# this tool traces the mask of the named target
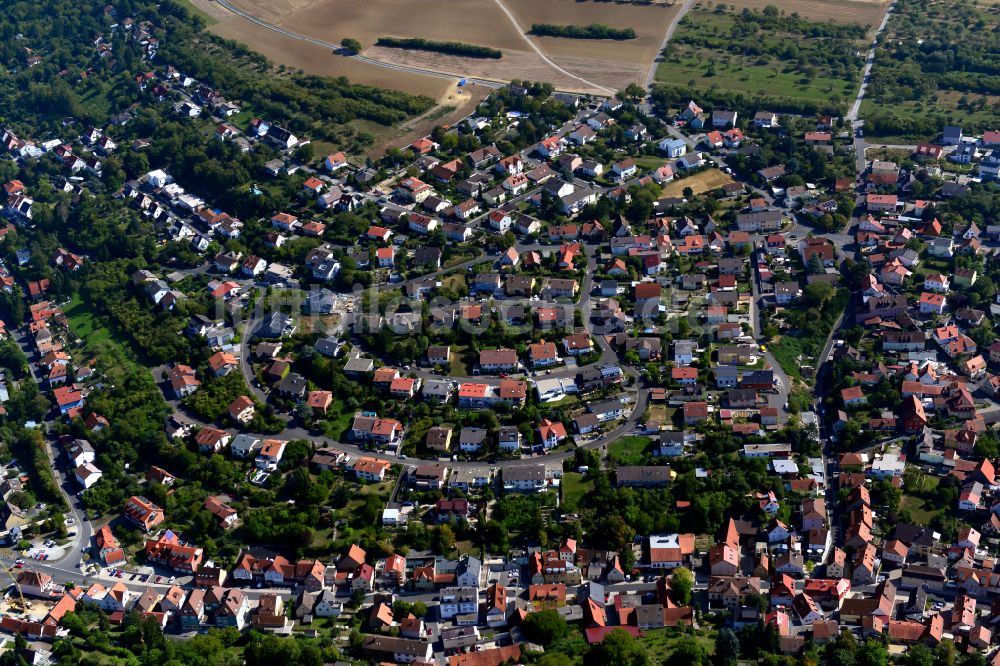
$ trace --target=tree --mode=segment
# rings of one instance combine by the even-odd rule
[[[630,82],[619,94],[624,99],[634,101],[640,100],[644,98],[646,94],[646,90],[642,87]]]
[[[643,647],[628,633],[619,629],[615,629],[607,634],[601,642],[593,646],[585,656],[583,662],[584,666],[649,666],[650,659]]]
[[[692,598],[692,593],[694,582],[694,578],[692,573],[689,569],[681,567],[674,570],[671,577],[670,586],[674,599],[678,605],[684,606],[690,605]]]
[[[455,536],[454,532],[448,524],[442,524],[437,529],[435,535],[435,548],[436,552],[442,555],[448,555],[455,546]]]
[[[807,285],[803,291],[803,301],[810,307],[822,307],[835,296],[835,291],[833,287],[827,283],[823,282],[817,282],[812,284]]]
[[[720,666],[733,666],[739,657],[739,640],[733,631],[728,628],[723,628],[719,632],[716,644],[715,659],[716,663]]]
[[[934,654],[925,646],[919,643],[910,646],[902,662],[907,666],[934,666]]]
[[[546,646],[564,637],[568,628],[566,621],[555,609],[547,609],[542,611],[531,613],[522,622],[522,628],[529,639],[541,645]]]
[[[695,638],[690,636],[684,636],[676,643],[675,647],[668,660],[669,664],[678,664],[682,666],[700,666],[705,658],[705,651]]]
[[[986,430],[977,438],[974,450],[975,456],[991,459],[995,459],[1000,453],[1000,444],[994,430]]]
[[[341,40],[341,45],[344,49],[352,54],[356,54],[361,52],[363,48],[362,44],[358,40],[351,38],[345,38]]]
[[[315,156],[315,146],[311,143],[305,143],[295,150],[294,156],[297,161],[304,163],[308,163],[312,162]]]
[[[888,662],[888,653],[886,647],[882,642],[869,638],[860,649],[857,654],[859,666],[887,666]]]
[[[935,666],[955,666],[957,658],[957,650],[952,640],[942,640],[936,647],[934,651],[935,662]]]
[[[574,663],[568,655],[561,653],[556,653],[545,653],[537,662],[537,666],[573,666]]]

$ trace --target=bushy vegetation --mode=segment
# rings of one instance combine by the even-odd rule
[[[595,23],[587,25],[562,25],[543,23],[536,23],[531,26],[531,34],[539,36],[545,36],[581,39],[629,40],[637,38],[634,28],[614,28],[606,25]]]
[[[437,41],[420,38],[402,38],[382,37],[377,40],[376,45],[393,48],[420,50],[435,52],[456,56],[491,59],[500,59],[503,51],[483,46],[451,41]]]
[[[70,666],[95,663],[127,663],[142,666],[169,664],[180,666],[233,666],[240,664],[251,666],[280,663],[307,666],[317,666],[339,660],[341,653],[331,642],[318,639],[288,638],[266,635],[253,631],[243,635],[235,628],[211,629],[204,635],[197,635],[183,641],[167,640],[161,628],[153,618],[145,618],[137,611],[128,612],[120,626],[111,627],[106,614],[93,604],[80,603],[73,612],[67,613],[62,622],[70,634],[56,640],[52,646],[53,654],[58,657],[58,663]],[[17,656],[19,651],[11,649],[0,658],[0,664],[14,666],[25,662]],[[23,638],[17,637],[18,648],[24,647]]]
[[[859,82],[862,60],[859,51],[867,28],[856,24],[819,23],[805,20],[795,14],[787,15],[770,6],[761,11],[733,11],[720,4],[715,10],[695,9],[681,20],[677,32],[663,53],[664,57],[657,70],[657,80],[666,89],[659,94],[682,94],[707,102],[729,103],[730,108],[762,108],[808,115],[826,111],[840,116]]]
[[[823,360],[818,358],[837,320],[849,301],[850,293],[847,289],[836,290],[828,284],[818,282],[807,286],[803,291],[802,303],[800,307],[783,311],[782,316],[785,322],[790,328],[789,332],[774,342],[769,347],[785,372],[795,377],[801,376],[801,365],[817,365]]]
[[[113,39],[114,58],[100,58],[93,42],[95,35],[110,35],[110,26],[116,22],[116,14],[105,13],[103,5],[54,0],[35,2],[19,0],[7,4],[0,22],[0,32],[9,37],[0,41],[0,61],[7,71],[0,81],[0,100],[4,108],[19,109],[17,120],[37,130],[60,130],[59,121],[69,115],[81,122],[104,125],[110,115],[124,111],[144,95],[132,78],[150,68],[134,42]],[[203,22],[175,0],[156,3],[141,0],[115,7],[118,19],[130,14],[139,22],[149,22],[148,29],[160,42],[157,63],[167,63],[217,89],[225,98],[250,104],[256,112],[294,131],[332,140],[335,125],[359,118],[390,125],[431,108],[434,102],[428,98],[351,83],[345,79],[290,73],[277,77],[278,70],[266,58],[233,41],[224,40],[202,31]],[[41,62],[28,68],[25,61],[29,53],[41,54]]]
[[[945,124],[961,124],[967,133],[994,129],[996,117],[995,99],[1000,93],[1000,32],[996,29],[1000,18],[1000,8],[994,5],[984,5],[966,0],[946,3],[933,0],[906,0],[897,4],[883,39],[879,43],[864,112],[866,130],[871,134],[934,138]]]

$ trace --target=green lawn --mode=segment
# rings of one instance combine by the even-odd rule
[[[739,366],[741,370],[757,370],[764,369],[766,364],[766,360],[763,356],[758,358],[758,359],[755,363],[742,365]]]
[[[79,294],[75,294],[69,304],[64,307],[63,311],[67,318],[70,331],[77,338],[81,340],[81,346],[86,354],[93,357],[99,356],[137,367],[136,360],[129,344],[125,340],[125,336],[107,327],[101,317],[92,309],[90,305],[82,301]]]
[[[324,422],[321,428],[327,436],[337,440],[341,440],[350,426],[353,419],[354,413],[346,408],[346,405],[339,399],[335,399],[328,410],[327,414],[332,415],[331,419]]]
[[[845,106],[855,93],[860,80],[862,61],[856,54],[864,42],[864,27],[858,26],[820,24],[795,17],[776,17],[757,12],[746,14],[719,6],[714,9],[696,7],[683,18],[656,71],[656,82],[682,88],[695,88],[709,92],[739,93],[752,97],[769,97],[820,106],[832,104]],[[791,52],[787,47],[790,43],[796,46]]]
[[[635,158],[636,163],[639,168],[644,171],[652,171],[667,163],[667,161],[663,157],[652,155],[645,155]]]
[[[642,436],[629,436],[617,440],[609,445],[608,454],[611,460],[620,465],[640,465],[645,462],[651,438]]]
[[[914,523],[925,526],[930,524],[934,517],[943,512],[940,507],[933,507],[928,500],[908,495],[903,495],[900,502],[900,509],[904,509],[908,510]]]
[[[920,483],[919,488],[911,488],[901,496],[900,509],[908,510],[914,523],[927,526],[937,516],[943,513],[947,507],[937,506],[932,496],[940,481],[939,477],[920,474]]]
[[[457,290],[465,286],[465,277],[461,274],[451,274],[441,278],[441,289]],[[460,263],[466,260],[465,258],[460,258],[460,260],[454,263]]]
[[[558,400],[542,403],[544,407],[549,409],[562,408],[571,408],[579,402],[579,398],[572,395],[567,395]]]
[[[449,375],[454,376],[463,377],[471,375],[467,362],[466,356],[469,352],[467,345],[458,345],[451,348]]]
[[[788,376],[797,379],[801,379],[801,372],[800,368],[802,363],[807,361],[806,357],[800,360],[799,355],[803,353],[803,349],[799,339],[788,336],[785,336],[780,339],[769,344],[768,349],[773,355]]]
[[[471,251],[462,251],[458,252],[455,252],[447,259],[442,264],[443,268],[449,268],[473,259],[475,258],[476,254]],[[449,276],[449,278],[454,277],[459,279],[464,283],[464,275],[458,274],[453,276]]]
[[[582,499],[585,495],[593,491],[594,485],[592,480],[585,480],[582,474],[574,472],[565,472],[561,482],[563,508],[567,511],[572,512],[577,510]]]
[[[687,636],[685,632],[678,628],[665,628],[645,631],[638,641],[643,645],[650,656],[659,659],[673,651],[678,641]],[[708,656],[714,654],[715,646],[715,632],[707,630],[697,630],[693,636]],[[662,663],[670,663],[669,656]]]
[[[808,77],[792,68],[786,63],[774,61],[766,65],[755,65],[740,63],[716,65],[714,76],[702,53],[691,57],[663,61],[657,66],[656,77],[657,82],[683,86],[691,85],[701,88],[715,88],[746,93],[824,102],[832,98],[838,97],[846,99],[852,95],[856,87],[856,82],[818,76]]]
[[[93,87],[87,91],[81,96],[80,101],[81,105],[90,113],[96,116],[106,116],[110,115],[110,103],[104,91],[99,87]]]
[[[958,125],[971,134],[995,128],[1000,97],[1000,61],[996,57],[998,9],[995,2],[898,3],[888,22],[884,38],[880,39],[871,75],[872,84],[860,110],[861,117],[866,119],[866,135],[886,139],[892,136],[899,144],[932,140],[939,136],[943,125]],[[939,40],[943,34],[949,46],[948,57],[954,63],[977,61],[977,67],[941,67],[938,53],[933,49],[914,48],[914,45]],[[979,58],[983,53],[992,53],[993,57]]]

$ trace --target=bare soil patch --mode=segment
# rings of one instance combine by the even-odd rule
[[[870,26],[872,32],[876,29],[886,9],[887,1],[883,0],[726,0],[725,4],[730,7],[757,9],[761,10],[770,5],[789,14],[796,12],[803,18],[814,21],[825,21],[839,23],[856,23]],[[706,6],[712,7],[713,3],[707,1]]]
[[[733,180],[730,176],[717,169],[710,169],[698,173],[692,176],[673,181],[665,186],[661,193],[661,197],[678,197],[683,195],[684,189],[690,187],[695,195],[719,188]]]
[[[289,37],[257,25],[241,17],[231,15],[229,18],[211,26],[210,31],[222,37],[239,41],[277,63],[313,74],[331,76],[345,76],[353,82],[399,90],[409,93],[426,95],[438,99],[442,99],[456,82],[447,79],[387,69],[335,54],[323,47]]]
[[[469,84],[460,89],[454,85],[439,101],[439,106],[398,126],[389,128],[368,123],[368,128],[376,137],[376,141],[367,154],[373,157],[381,157],[386,147],[404,147],[416,140],[427,135],[437,126],[448,126],[468,116],[491,91],[488,87]]]

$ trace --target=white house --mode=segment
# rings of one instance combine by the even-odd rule
[[[944,295],[939,293],[922,292],[920,296],[919,303],[919,310],[921,314],[942,314],[946,305],[946,299]]]
[[[947,276],[940,274],[933,274],[925,277],[924,285],[924,289],[931,291],[942,292],[946,292],[949,290],[950,286],[949,280]]]
[[[76,468],[75,473],[75,477],[77,481],[84,489],[88,489],[94,485],[102,476],[102,471],[90,462],[83,464]]]
[[[667,137],[661,140],[658,144],[658,149],[669,157],[672,158],[677,158],[683,156],[687,151],[687,144],[683,139]]]

